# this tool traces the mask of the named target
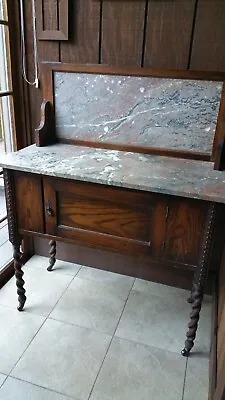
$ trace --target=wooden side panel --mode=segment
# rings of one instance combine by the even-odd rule
[[[197,202],[190,200],[175,199],[170,202],[167,213],[167,224],[164,247],[164,255],[165,259],[177,262],[185,263],[193,265],[196,265],[198,261],[200,245],[204,228],[204,224],[207,208],[207,202]]]
[[[118,65],[141,66],[144,31],[145,9],[145,0],[135,1],[120,1],[122,0],[108,1],[103,1],[102,18],[102,37],[101,60],[102,64]]]
[[[218,286],[218,320],[217,343],[217,378],[215,396],[214,394],[213,400],[225,400],[225,252],[224,252],[222,261],[219,273]]]
[[[100,1],[86,0],[78,0],[69,2],[69,42],[65,42],[61,43],[61,61],[64,62],[87,63],[98,63],[99,53],[99,40],[100,18]]]
[[[18,225],[19,229],[31,231],[36,232],[44,233],[44,220],[42,204],[42,196],[41,177],[37,175],[16,172],[14,175],[15,184],[16,206]]]
[[[217,279],[214,275],[212,289],[212,304],[211,325],[211,341],[210,350],[209,371],[209,400],[213,399],[214,394],[216,386],[216,378],[217,356],[217,329],[218,307],[218,294]]]
[[[188,65],[189,54],[191,42],[191,38],[194,15],[195,5],[195,0],[165,0],[161,1],[155,0],[151,0],[149,3],[147,21],[146,39],[144,65],[145,66],[156,68],[175,68],[186,69]]]
[[[225,71],[225,48],[224,44],[225,36],[225,4],[224,0],[215,0],[211,1],[207,0],[199,0],[198,5],[194,35],[191,63],[191,69],[206,70]]]
[[[222,317],[223,311],[225,311],[225,252],[224,250],[223,259],[219,274],[218,286],[219,286],[218,290],[219,294],[218,307],[218,319],[219,323]]]

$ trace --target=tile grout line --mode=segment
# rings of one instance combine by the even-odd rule
[[[127,297],[126,302],[125,300],[124,306],[121,312],[121,314],[115,329],[110,341],[110,342],[106,351],[106,353],[101,364],[98,372],[95,379],[93,384],[89,395],[87,399],[88,400],[90,400],[91,396],[98,378],[103,365],[106,358],[108,354],[109,350],[110,347],[114,337],[115,337],[115,333],[122,317],[123,313],[129,298],[131,292],[134,286],[134,284],[136,280],[136,278],[134,278],[134,280],[130,290]]]
[[[57,305],[67,290],[70,286],[77,275],[82,267],[81,267],[73,277],[66,288],[65,289],[62,294],[53,307],[47,316],[47,320],[48,318],[53,319],[49,317],[51,316],[50,315]]]
[[[78,271],[77,271],[75,275],[68,274],[64,273],[61,274],[61,272],[57,271],[58,273],[64,276],[70,276],[72,278],[69,284],[66,288],[64,292],[63,291],[63,295],[65,292],[69,287],[72,282],[79,272],[81,270],[82,266],[81,265]],[[0,306],[10,308],[15,310],[15,306],[11,305],[2,304],[0,299]],[[44,317],[43,315],[35,313],[36,312],[31,312],[26,310],[26,313],[33,315]],[[33,270],[37,268],[40,269],[44,269],[41,267],[33,267],[28,265],[28,269],[32,269]],[[56,305],[61,298],[63,296],[61,296],[59,300],[57,302],[53,307],[54,309]],[[49,318],[49,316],[53,309],[51,311],[46,317],[47,318]],[[14,275],[11,279],[15,278],[15,276]],[[50,272],[54,272],[54,268],[53,270]],[[1,293],[1,288],[0,291]],[[49,271],[48,273],[50,273]]]
[[[180,358],[183,359],[184,357],[185,356],[181,356],[181,352],[177,351],[166,350],[165,348],[155,347],[157,346],[147,344],[142,342],[140,342],[130,339],[115,335],[116,338],[136,344],[150,348],[156,349],[162,351],[162,352],[166,352],[170,353],[174,355],[180,355]]]
[[[29,381],[16,377],[8,375],[5,379],[12,378],[21,382],[27,383],[31,385],[39,388],[44,389],[50,392],[62,395],[62,396],[67,397],[73,400],[79,400],[79,399],[64,393],[50,389],[44,386],[39,385],[35,383],[33,383]],[[6,379],[4,382],[5,383]]]
[[[180,354],[176,351],[166,350],[159,347],[158,347],[144,343],[130,339],[115,335],[117,328],[122,317],[122,316],[125,306],[124,307],[122,313],[116,328],[115,331],[113,335],[113,337],[117,337],[117,338],[131,342],[137,344],[141,344],[139,345],[145,346],[156,349],[164,351],[168,351],[169,353],[176,354]],[[133,288],[135,283],[135,281],[139,278],[135,278],[134,282],[130,291],[127,298],[126,303],[127,303],[129,297],[132,290],[135,291],[142,293],[144,293],[148,295],[149,294],[138,290]],[[150,294],[151,296],[162,297],[157,295],[151,294]]]
[[[71,325],[79,328],[83,328],[98,333],[110,336],[115,336],[115,333],[122,316],[124,309],[131,291],[133,288],[136,278],[134,278],[134,283],[133,281],[132,286],[128,293],[127,297],[125,301],[125,304],[122,309],[121,314],[119,318],[117,325],[116,323],[116,328],[114,329],[114,333],[111,333],[113,334],[101,330],[95,329],[94,328],[89,326],[79,325],[75,323],[66,321],[59,318],[55,318],[51,316],[48,316],[48,319],[55,321],[61,322],[67,324],[67,325]],[[78,279],[81,279],[85,281],[86,279],[87,278],[79,278],[78,276]],[[87,279],[89,282],[96,282],[92,280],[91,280]],[[56,304],[52,310],[51,313],[57,304],[56,302]],[[72,284],[72,281],[69,283]],[[76,277],[75,275],[74,278]]]
[[[133,289],[136,279],[135,277],[133,283],[129,292],[123,308],[119,319],[113,334],[112,336],[114,337],[119,324],[121,320],[122,316],[124,312],[124,310],[127,304],[130,294]]]
[[[24,351],[15,364],[9,373],[4,381],[5,382],[8,377],[11,377],[20,381],[29,383],[30,384],[53,392],[58,393],[65,396],[65,394],[60,392],[57,392],[51,389],[46,388],[46,387],[34,384],[31,382],[15,377],[11,375],[13,370],[19,362],[22,357],[32,342],[35,338],[42,327],[48,318],[49,319],[54,320],[54,319],[49,317],[52,312],[62,297],[82,268],[84,266],[81,266],[77,272],[73,277],[54,306],[45,318],[45,319],[36,333],[29,343]],[[95,380],[89,396],[88,395],[88,400],[92,392],[94,386],[98,377],[100,371],[105,359],[109,349],[114,336],[114,334],[113,334],[109,344],[107,348],[105,356],[102,362]],[[129,292],[123,308],[121,312],[121,315],[118,322],[114,332],[115,333],[116,330],[122,316],[125,307],[132,289],[134,285],[136,279],[135,277],[133,283]],[[69,396],[71,399],[78,400],[70,396]],[[75,324],[71,324],[67,323],[69,325],[73,325]],[[13,308],[12,306],[8,306],[8,307]],[[61,321],[62,322],[66,323],[67,322]],[[29,313],[33,315],[35,314]],[[91,328],[87,328],[85,329],[89,329]],[[76,325],[79,327],[81,326]],[[98,332],[99,334],[99,331],[95,331]]]
[[[59,322],[60,322],[67,325],[73,326],[78,328],[82,328],[88,330],[89,330],[96,333],[108,336],[112,336],[112,334],[104,332],[104,331],[97,330],[91,327],[83,326],[85,325],[80,325],[70,322],[62,320],[62,319],[50,317],[48,315],[48,319],[52,321]]]
[[[62,297],[70,285],[74,278],[75,278],[76,274],[65,289],[60,297],[53,308],[48,314],[45,318],[43,322],[33,337],[30,341],[21,355],[10,371],[8,375],[10,377],[13,370],[17,365],[23,356],[26,351],[33,341],[39,332],[42,327],[49,317],[49,316],[53,310],[56,305]],[[78,273],[80,271],[76,272]]]
[[[187,370],[189,356],[188,358],[187,356],[185,370],[184,375],[184,379],[182,392],[182,396],[181,400],[184,400],[185,388],[186,384]]]
[[[0,383],[0,389],[1,389],[3,385],[6,381],[8,379],[8,375],[6,375],[2,373],[0,374],[5,375],[5,379],[3,381],[1,385]]]

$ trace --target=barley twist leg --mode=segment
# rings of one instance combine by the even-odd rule
[[[194,281],[191,293],[191,297],[188,299],[191,304],[192,302],[192,310],[190,314],[190,320],[188,324],[188,331],[186,334],[185,348],[180,352],[184,356],[189,356],[190,351],[194,345],[194,341],[196,336],[202,303],[204,295],[204,292],[208,274],[210,253],[212,241],[213,233],[215,228],[215,224],[216,208],[215,203],[210,203],[208,210],[205,226],[205,229],[201,247],[199,263],[196,270]]]
[[[203,293],[201,289],[198,285],[194,285],[192,295],[192,310],[190,314],[190,321],[188,324],[188,330],[186,336],[185,346],[181,353],[182,353],[183,356],[188,356],[190,352],[194,345],[194,341],[196,337],[196,334],[199,320],[203,297]]]
[[[52,271],[54,264],[55,266],[56,258],[56,241],[52,240],[49,243],[50,247],[49,254],[50,254],[49,265],[47,269],[48,271]]]
[[[14,265],[16,281],[17,290],[19,306],[17,307],[18,311],[22,311],[24,307],[24,305],[26,301],[25,291],[24,287],[25,281],[24,283],[23,276],[24,274],[22,270],[22,261],[21,259],[22,255],[20,251],[20,245],[13,245],[13,249]]]

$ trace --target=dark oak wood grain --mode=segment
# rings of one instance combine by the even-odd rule
[[[212,304],[211,325],[211,341],[210,350],[209,371],[209,400],[212,400],[215,392],[216,387],[217,373],[217,334],[218,312],[218,279],[217,275],[213,275],[212,296]]]
[[[164,255],[166,259],[189,264],[196,264],[199,256],[199,249],[204,229],[204,224],[208,205],[204,202],[197,202],[188,200],[179,200],[173,199],[168,207],[166,230],[164,248]]]
[[[163,78],[187,79],[194,80],[200,80],[225,81],[225,72],[214,71],[194,70],[187,70],[171,68],[154,68],[146,67],[142,68],[139,66],[116,66],[93,64],[82,64],[59,62],[48,62],[47,60],[41,64],[41,68],[43,73],[44,74],[50,71],[78,72],[98,74],[120,75],[129,76],[147,76]]]
[[[190,290],[191,284],[193,277],[193,268],[183,264],[160,260],[159,258],[148,260],[127,255],[105,250],[96,249],[72,243],[72,241],[57,238],[57,258],[63,260],[100,269],[122,274],[161,283],[175,287],[178,287]],[[48,257],[49,253],[49,239],[44,235],[35,236],[35,254],[36,254]],[[211,277],[209,277],[208,284],[209,282],[208,293],[211,293]]]
[[[80,243],[87,244],[92,247],[109,248],[127,253],[148,255],[150,252],[152,226],[151,225],[151,219],[153,211],[153,207],[156,199],[150,194],[99,185],[45,178],[44,181],[44,201],[51,209],[53,213],[46,212],[46,233],[75,240]]]
[[[111,201],[110,198],[103,197],[101,200],[87,193],[84,195],[75,194],[73,195],[65,193],[61,191],[57,191],[58,211],[58,224],[70,228],[75,227],[84,230],[89,230],[93,232],[97,232],[130,239],[148,242],[150,241],[149,232],[150,216],[148,214],[148,206],[131,204],[123,204],[122,201],[118,202]]]
[[[191,42],[191,38],[194,14],[195,6],[195,0],[176,0],[170,1],[166,0],[162,1],[154,0],[149,2],[148,10],[145,51],[144,66],[147,66],[157,68],[168,68],[187,69]]]
[[[100,18],[100,1],[86,0],[78,0],[70,2],[69,17],[69,36],[70,38],[68,42],[62,42],[60,50],[60,58],[62,62],[77,63],[98,63],[99,53]]]
[[[20,233],[45,233],[50,237],[62,239],[96,248],[107,249],[125,254],[131,254],[147,260],[160,260],[172,263],[177,267],[184,264],[186,269],[193,269],[198,263],[200,245],[208,203],[189,199],[176,199],[170,196],[154,194],[96,184],[84,183],[54,178],[44,178],[44,198],[42,192],[41,177],[31,174],[16,172],[15,177],[15,188],[18,201],[18,211],[23,206],[23,210],[18,215]],[[31,212],[35,198],[35,213]],[[44,218],[42,206],[46,210]]]
[[[136,1],[124,1],[117,0],[113,1],[103,1],[102,18],[102,31],[101,54],[101,64],[118,65],[141,66],[142,58],[142,51],[144,35],[144,31],[145,9],[146,3],[144,0]]]
[[[225,338],[225,252],[224,252],[218,276],[218,315],[216,329],[216,361],[214,361],[216,369],[215,374],[216,381],[215,388],[212,398],[212,400],[224,400],[225,396],[225,382],[224,378],[225,374],[225,348],[224,344]]]
[[[43,30],[57,30],[58,28],[58,14],[57,10],[58,4],[58,0],[43,0],[40,2],[39,0],[39,2],[42,6],[40,9],[41,12],[43,16],[43,27],[42,25]]]
[[[44,233],[44,223],[43,210],[42,197],[41,176],[23,173],[18,172],[14,174],[15,184],[15,199],[17,218],[20,229],[25,229]]]
[[[211,1],[207,0],[199,0],[198,4],[194,34],[190,68],[200,70],[198,69],[221,71],[225,71],[225,49],[224,45],[225,33],[225,2],[222,0],[215,0]]]

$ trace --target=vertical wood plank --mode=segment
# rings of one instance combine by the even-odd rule
[[[207,0],[199,0],[196,18],[196,22],[194,36],[191,60],[191,69],[196,70],[211,70],[225,72],[225,47],[224,43],[225,39],[225,0],[215,0],[211,1]]]
[[[69,41],[61,43],[61,62],[86,63],[98,63],[99,45],[100,14],[100,10],[101,6],[100,1],[86,0],[77,0],[69,3]]]
[[[43,1],[44,9],[44,29],[49,29],[47,30],[54,29],[52,30],[58,29],[58,22],[57,5],[57,1],[59,0],[45,0]],[[38,51],[39,61],[43,60],[48,61],[59,61],[59,43],[57,42],[45,41],[38,41]]]
[[[58,0],[43,0],[43,26],[44,30],[57,30],[58,28]]]
[[[144,66],[156,68],[168,68],[187,69],[189,57],[189,53],[191,42],[192,29],[194,18],[195,4],[195,0],[149,0],[146,35]]]
[[[103,64],[118,65],[141,66],[144,31],[145,11],[146,3],[144,0],[136,1],[122,1],[118,0],[114,1],[109,1],[105,0],[103,3],[102,18],[102,38],[101,61]]]

